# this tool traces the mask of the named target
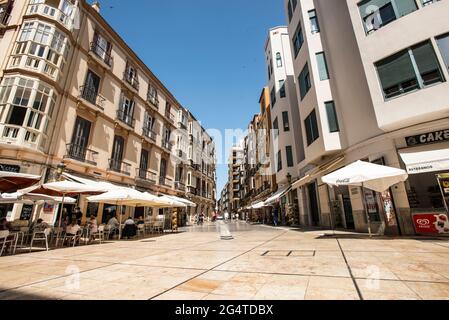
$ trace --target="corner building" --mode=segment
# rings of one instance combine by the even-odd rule
[[[445,1],[403,0],[348,0],[344,2],[320,0],[284,0],[290,38],[291,37],[300,113],[305,147],[305,160],[297,166],[299,179],[291,185],[298,193],[301,225],[343,228],[366,232],[368,228],[363,201],[368,205],[368,213],[374,232],[409,235],[423,232],[417,222],[424,217],[432,220],[447,215],[447,191],[444,187],[449,173],[448,153],[449,105],[448,69],[449,63],[449,22],[446,17],[449,13],[449,3]],[[408,182],[399,184],[382,194],[359,188],[331,188],[321,182],[321,177],[357,160],[362,160],[405,169],[410,173]],[[432,233],[444,232],[443,228]]]
[[[4,1],[0,5],[4,10],[0,32],[0,164],[4,170],[43,175],[44,182],[57,179],[59,167],[65,167],[63,175],[75,181],[86,180],[105,181],[159,194],[175,195],[188,198],[198,204],[197,208],[187,208],[180,218],[184,222],[199,211],[211,215],[215,206],[215,144],[196,118],[186,109],[177,100],[102,17],[98,2],[90,5],[84,0],[21,1]],[[80,202],[83,212],[88,215],[95,214],[100,222],[106,220],[107,205],[88,205],[82,196]],[[41,209],[41,217],[50,222],[54,221],[58,207]],[[10,213],[10,220],[21,219],[22,204],[3,210]],[[140,209],[127,208],[127,214],[141,215]]]

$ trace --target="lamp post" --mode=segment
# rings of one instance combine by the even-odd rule
[[[66,164],[65,166],[64,162],[62,162],[57,165],[57,180],[60,181],[62,180],[62,175],[64,172],[66,168]]]
[[[292,224],[294,223],[293,211],[291,199],[291,194],[289,191],[287,194],[287,206],[286,210],[288,217],[288,222]],[[292,176],[289,172],[286,177],[288,182],[288,188],[289,188],[292,182]]]

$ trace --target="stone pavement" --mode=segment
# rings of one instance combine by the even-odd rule
[[[230,224],[234,239],[223,241],[214,225],[188,228],[182,233],[144,240],[113,242],[101,245],[86,246],[0,258],[0,299],[168,299],[191,300],[201,299],[224,300],[274,299],[320,300],[329,299],[449,299],[449,240],[428,239],[382,238],[369,239],[364,236],[337,231],[338,237],[332,236],[332,231],[299,231],[261,226],[251,226],[243,222]]]

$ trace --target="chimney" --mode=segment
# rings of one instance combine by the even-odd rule
[[[91,4],[93,5],[91,5],[93,9],[99,13],[100,13],[100,5],[99,1],[96,1],[96,0]]]

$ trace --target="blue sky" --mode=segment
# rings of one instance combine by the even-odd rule
[[[259,109],[258,100],[262,89],[267,82],[267,75],[264,59],[264,46],[269,28],[286,24],[282,0],[134,0],[130,1],[118,0],[100,0],[102,14],[112,26],[175,96],[182,105],[190,109],[206,129],[223,129],[246,128],[253,114],[257,113]],[[217,192],[221,191],[227,180],[227,165],[222,163],[217,168],[218,181]]]

